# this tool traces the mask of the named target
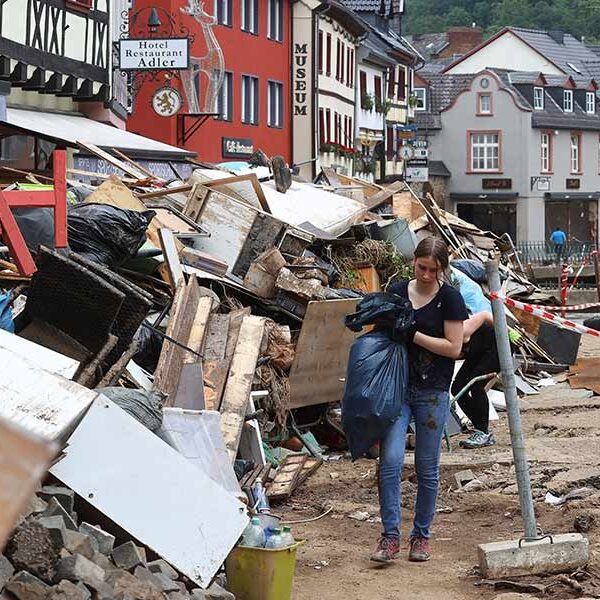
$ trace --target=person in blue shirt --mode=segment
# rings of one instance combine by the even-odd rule
[[[566,241],[566,234],[559,228],[561,227],[556,227],[550,237],[551,242],[554,244],[554,249],[557,263],[560,263],[562,259],[564,249],[564,245]]]

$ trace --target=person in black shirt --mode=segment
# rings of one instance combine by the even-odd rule
[[[379,562],[386,562],[398,557],[399,551],[400,513],[400,485],[408,426],[413,420],[416,432],[415,465],[418,487],[413,525],[410,541],[409,561],[425,561],[430,559],[429,541],[431,524],[434,516],[439,482],[439,462],[442,439],[449,410],[449,392],[455,360],[460,355],[463,339],[463,321],[467,319],[466,308],[460,292],[442,280],[449,264],[448,248],[442,240],[432,237],[421,240],[414,253],[414,279],[393,284],[388,291],[410,300],[415,311],[415,323],[406,338],[410,370],[408,396],[400,416],[389,429],[380,445],[379,480],[379,498],[383,532],[376,549],[370,558]]]

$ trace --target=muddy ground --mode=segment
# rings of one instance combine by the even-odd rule
[[[485,542],[519,538],[522,529],[506,414],[500,412],[500,420],[492,424],[498,442],[494,447],[473,451],[459,449],[458,443],[462,436],[452,437],[452,451],[442,453],[442,482],[432,543],[433,557],[429,563],[417,564],[407,562],[407,534],[410,527],[415,490],[412,455],[408,456],[402,483],[403,527],[403,556],[391,565],[380,566],[368,560],[380,532],[374,461],[364,460],[353,463],[346,458],[328,462],[285,504],[276,508],[287,521],[301,521],[315,517],[331,507],[331,513],[319,520],[292,526],[296,536],[308,540],[299,552],[293,600],[347,600],[416,598],[420,600],[494,598],[528,598],[527,594],[495,587],[489,582],[482,582],[477,566],[477,545]],[[555,598],[600,597],[600,517],[600,398],[585,390],[572,390],[565,381],[522,400],[522,417],[528,452],[538,523],[544,532],[559,533],[583,529],[590,542],[592,560],[585,573],[574,574],[584,588],[580,592],[555,576],[522,578],[516,583],[531,585],[532,597]],[[580,487],[589,487],[590,495],[555,508],[543,502],[549,490],[558,495]],[[472,469],[480,482],[473,491],[457,491],[454,474],[462,469]],[[580,356],[600,356],[600,341],[588,336],[582,343]],[[348,516],[358,512],[368,513],[367,521],[359,521]]]

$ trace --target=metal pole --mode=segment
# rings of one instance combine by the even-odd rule
[[[598,252],[597,250],[592,252],[592,256],[594,264],[595,280],[598,298],[600,302],[600,268]]]
[[[508,334],[508,328],[504,306],[501,299],[494,299],[492,305],[495,334],[506,402],[512,449],[517,481],[521,511],[525,527],[525,538],[537,538],[537,530],[528,465],[523,438],[519,402],[517,395],[513,361]],[[498,259],[487,260],[486,267],[489,288],[491,292],[501,293]]]

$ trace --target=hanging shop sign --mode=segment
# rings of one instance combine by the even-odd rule
[[[119,39],[119,69],[123,71],[138,70],[184,70],[189,68],[189,38],[166,38],[162,39],[154,38],[145,39],[135,38]]]
[[[179,112],[183,105],[183,100],[181,94],[175,89],[171,87],[160,87],[154,94],[152,98],[152,107],[157,114],[163,117],[169,117],[173,116]]]
[[[574,179],[568,178],[566,180],[566,189],[580,189],[580,179],[572,178]]]
[[[222,137],[222,156],[225,158],[238,158],[249,157],[254,152],[253,141],[249,139]]]
[[[545,192],[550,191],[551,183],[551,178],[547,176],[531,176],[531,190],[543,191]]]

